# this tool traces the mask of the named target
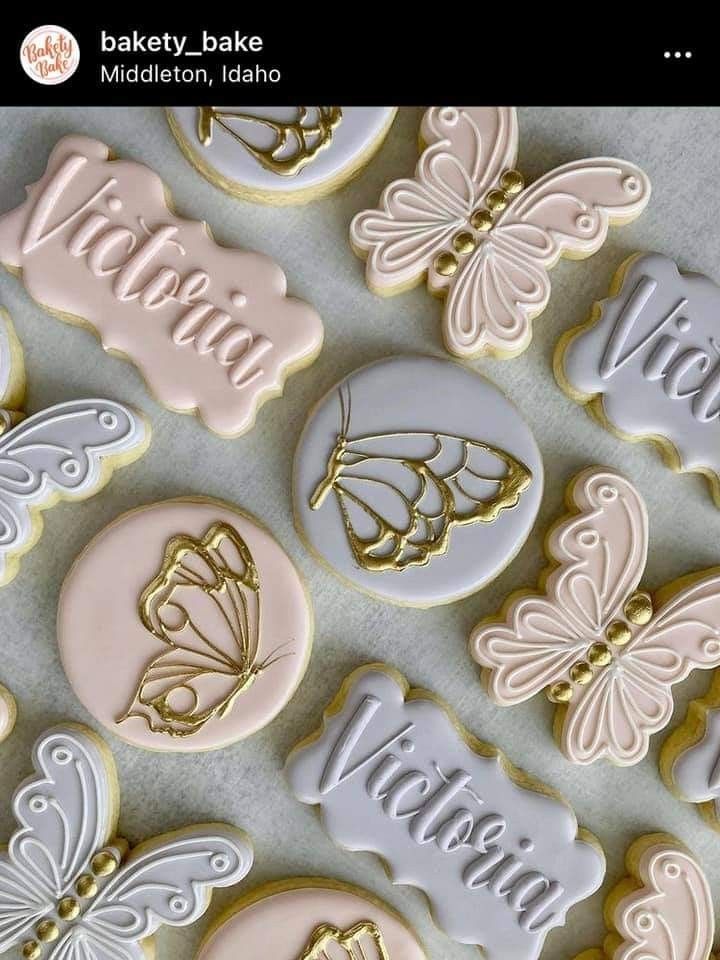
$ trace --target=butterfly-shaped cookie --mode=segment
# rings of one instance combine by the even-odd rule
[[[354,251],[367,258],[366,279],[373,292],[388,295],[408,288],[426,277],[429,291],[446,297],[442,323],[446,348],[456,356],[471,357],[487,353],[504,357],[517,355],[530,344],[532,319],[545,310],[550,294],[549,270],[562,255],[580,259],[597,251],[605,240],[609,224],[627,222],[641,213],[650,198],[650,181],[638,167],[626,161],[608,158],[581,159],[562,165],[527,187],[516,168],[518,133],[515,109],[507,107],[432,107],[424,114],[420,137],[425,146],[413,178],[392,182],[382,194],[379,209],[362,211],[353,219],[349,234]]]
[[[714,912],[709,885],[703,870],[693,856],[673,837],[666,834],[652,834],[643,837],[631,845],[626,857],[631,876],[622,882],[609,894],[605,913],[613,928],[606,939],[603,951],[593,950],[582,953],[575,960],[658,960],[711,960],[714,935]]]
[[[145,669],[127,712],[116,721],[120,723],[131,717],[142,717],[153,731],[175,737],[191,736],[214,717],[222,718],[231,710],[237,698],[254,683],[259,674],[291,651],[279,652],[282,643],[261,662],[257,661],[261,618],[261,586],[257,566],[247,545],[237,531],[227,523],[217,522],[200,538],[184,535],[173,537],[167,544],[160,571],[144,590],[139,603],[139,615],[145,628],[166,646]]]
[[[31,548],[38,538],[42,528],[40,513],[59,499],[83,499],[97,492],[109,478],[112,466],[130,463],[142,455],[149,443],[150,427],[141,415],[129,407],[106,399],[90,399],[64,402],[27,417],[16,410],[0,409],[0,585],[9,582],[17,572],[19,556]],[[0,310],[0,397],[22,399],[17,387],[18,369],[22,362],[22,354],[7,314]]]
[[[523,702],[544,689],[558,706],[556,732],[562,751],[571,761],[585,765],[603,756],[620,765],[635,764],[646,754],[650,736],[667,725],[673,710],[672,685],[685,678],[692,669],[720,666],[720,568],[710,569],[667,585],[653,597],[637,590],[647,560],[648,516],[640,494],[627,479],[607,469],[595,467],[582,472],[570,488],[575,514],[561,521],[549,534],[548,551],[554,566],[544,579],[544,593],[511,598],[500,622],[483,622],[474,629],[469,643],[473,658],[484,668],[487,691],[503,707]]]
[[[422,566],[447,552],[454,527],[481,522],[492,523],[503,510],[514,507],[533,479],[526,465],[501,449],[473,439],[434,432],[394,432],[353,437],[350,430],[351,394],[348,385],[339,389],[340,424],[334,448],[330,454],[325,475],[313,493],[309,504],[313,510],[321,509],[330,491],[336,495],[355,562],[367,571],[401,571],[411,566]]]
[[[36,741],[33,757],[35,774],[19,786],[14,796],[13,811],[18,824],[6,852],[0,853],[0,954],[21,947],[24,960],[145,960],[147,940],[161,925],[182,926],[193,922],[207,910],[211,889],[238,883],[248,872],[252,863],[252,849],[243,832],[223,824],[199,825],[150,840],[127,854],[127,843],[114,837],[117,817],[117,786],[114,765],[105,744],[88,729],[70,724],[49,730]]]
[[[347,930],[342,930],[333,924],[323,924],[314,931],[309,943],[297,960],[392,960],[386,946],[381,932],[376,923],[367,921],[355,924]]]

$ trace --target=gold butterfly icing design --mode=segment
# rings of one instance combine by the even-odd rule
[[[401,571],[412,566],[423,566],[447,552],[453,528],[476,523],[493,523],[503,510],[514,508],[533,479],[528,466],[498,447],[456,435],[433,432],[396,432],[350,437],[351,397],[349,384],[338,391],[341,423],[334,448],[328,458],[326,474],[310,497],[311,510],[321,510],[331,490],[335,494],[353,556],[360,567],[369,571]]]
[[[263,168],[281,176],[292,177],[300,173],[303,168],[314,160],[318,153],[330,145],[335,130],[342,120],[342,107],[295,107],[295,117],[287,121],[267,116],[260,116],[214,107],[198,107],[198,137],[205,147],[211,145],[215,124],[240,144]],[[253,142],[259,133],[272,134],[272,143],[267,147]]]
[[[373,921],[361,921],[345,931],[331,924],[323,924],[316,928],[306,948],[297,960],[392,960],[380,930]]]
[[[132,717],[142,717],[152,731],[175,737],[186,737],[197,733],[209,720],[226,717],[239,696],[248,689],[262,672],[290,652],[277,653],[288,644],[279,645],[261,662],[257,661],[260,633],[261,596],[258,569],[247,545],[237,531],[227,523],[215,522],[200,539],[188,535],[173,536],[167,543],[160,571],[144,590],[139,603],[139,616],[145,628],[168,648],[152,659],[143,673],[128,710],[116,722],[121,723]]]

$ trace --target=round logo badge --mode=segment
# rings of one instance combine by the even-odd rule
[[[34,29],[27,34],[20,47],[20,62],[26,74],[38,83],[45,85],[53,85],[65,82],[74,74],[79,64],[80,55],[77,41],[73,34],[65,28],[55,25],[44,25]]]

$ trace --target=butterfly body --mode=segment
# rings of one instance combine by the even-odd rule
[[[707,570],[669,585],[653,599],[638,588],[647,553],[648,521],[645,506],[638,492],[624,477],[602,468],[591,468],[580,474],[571,488],[576,513],[558,524],[549,535],[548,548],[555,565],[544,581],[544,593],[513,597],[501,621],[489,620],[478,625],[470,638],[471,653],[484,670],[488,692],[495,701],[506,706],[522,702],[543,690],[560,706],[556,718],[556,731],[562,750],[571,761],[584,765],[604,756],[621,765],[637,763],[647,752],[650,736],[668,723],[673,710],[672,687],[693,669],[720,666],[720,569]]]
[[[525,350],[531,339],[531,321],[546,307],[550,294],[549,270],[564,255],[578,258],[592,255],[604,241],[610,224],[625,222],[637,216],[649,201],[650,185],[644,173],[630,162],[599,157],[565,164],[528,186],[516,168],[518,134],[515,110],[504,107],[432,107],[425,113],[420,136],[425,145],[413,179],[396,180],[385,189],[378,209],[359,212],[350,226],[351,245],[359,255],[367,258],[366,277],[372,291],[390,295],[426,278],[430,291],[447,297],[443,317],[443,335],[448,351],[462,357],[484,355],[513,356]]]

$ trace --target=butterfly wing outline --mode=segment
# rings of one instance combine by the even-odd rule
[[[513,167],[517,151],[517,121],[515,109],[507,107],[434,107],[425,112],[420,135],[428,145],[419,158],[414,177],[393,181],[383,192],[378,209],[363,211],[354,217],[350,230],[351,244],[358,254],[367,257],[367,284],[377,293],[390,294],[420,281],[427,272],[429,288],[439,291],[447,288],[450,278],[439,275],[432,264],[438,253],[451,248],[452,237],[459,231],[467,229],[469,218],[478,200],[506,167]]]
[[[212,889],[236,884],[249,872],[253,861],[252,847],[243,833],[222,824],[208,824],[156,838],[132,850],[126,862],[101,890],[71,931],[71,941],[83,942],[88,952],[68,953],[67,959],[128,960],[145,957],[140,942],[152,935],[161,925],[184,926],[197,920],[207,909]]]
[[[91,856],[106,844],[114,831],[116,816],[114,769],[98,740],[88,733],[68,726],[51,729],[36,743],[33,755],[35,774],[19,786],[13,799],[13,811],[19,826],[12,836],[8,849],[0,853],[0,953],[34,936],[34,926],[42,918],[52,914],[59,899],[72,890],[75,881]]]
[[[80,499],[97,489],[104,481],[104,459],[109,456],[138,456],[144,447],[148,429],[141,417],[129,408],[109,400],[91,399],[61,403],[29,417],[0,436],[0,583],[10,574],[8,558],[26,551],[34,540],[32,511],[47,506],[55,496]]]
[[[650,736],[667,725],[673,713],[672,685],[686,678],[694,668],[710,669],[720,665],[720,569],[708,572],[679,589],[670,586],[667,590],[671,595],[646,626],[640,628],[627,645],[618,652],[612,667],[600,673],[580,699],[568,706],[561,732],[561,744],[565,753],[577,763],[589,763],[604,755],[621,766],[638,762],[647,752]]]
[[[483,667],[489,695],[497,702],[506,706],[525,701],[555,682],[566,680],[570,667],[583,658],[589,646],[604,639],[604,630],[621,609],[623,603],[636,587],[644,569],[647,554],[648,522],[645,504],[631,483],[612,471],[590,468],[576,477],[571,490],[572,503],[578,512],[561,522],[550,532],[547,552],[557,565],[546,577],[544,595],[525,595],[511,602],[503,622],[483,622],[476,627],[470,638],[471,655]]]
[[[503,510],[514,507],[532,480],[531,472],[523,463],[504,451],[478,441],[437,433],[413,432],[402,434],[379,435],[348,440],[342,450],[341,461],[332,482],[354,558],[362,568],[373,571],[396,570],[426,565],[431,559],[447,552],[453,527],[479,522],[493,523]]]
[[[487,352],[510,356],[522,352],[531,341],[531,320],[545,309],[551,290],[548,272],[563,254],[578,259],[591,255],[601,247],[611,224],[625,222],[639,215],[650,200],[650,181],[640,168],[626,161],[607,158],[594,158],[565,164],[542,177],[510,201],[478,248],[451,282],[443,316],[443,334],[448,350],[460,356],[474,356]]]
[[[127,712],[118,722],[131,717],[142,717],[152,730],[176,737],[191,736],[213,717],[222,717],[230,710],[236,697],[249,686],[263,666],[257,663],[260,623],[260,580],[256,564],[245,541],[233,527],[222,521],[211,525],[201,538],[184,535],[174,537],[167,543],[160,571],[143,592],[139,607],[140,618],[148,631],[165,644],[166,649],[153,659],[144,672]]]
[[[693,857],[678,844],[669,842],[648,845],[638,860],[637,871],[642,887],[619,900],[613,912],[613,921],[622,942],[613,952],[613,960],[709,960],[714,940],[714,913],[710,889],[704,873]]]
[[[333,924],[323,924],[314,931],[307,946],[296,960],[330,960],[331,956],[337,960],[392,960],[379,927],[372,921],[362,921],[343,931]]]

